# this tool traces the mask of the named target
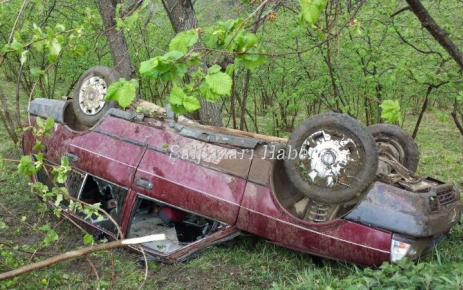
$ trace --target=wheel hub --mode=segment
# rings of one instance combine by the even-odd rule
[[[84,81],[79,94],[79,104],[82,112],[88,115],[94,115],[101,111],[105,103],[104,98],[106,94],[107,86],[105,80],[97,76],[92,76]]]
[[[336,159],[336,156],[331,152],[327,152],[323,153],[323,154],[321,158],[324,164],[329,166],[335,163]]]
[[[317,183],[321,183],[325,186],[331,187],[336,185],[344,173],[346,166],[351,162],[356,161],[351,151],[351,145],[355,144],[353,140],[344,136],[332,135],[322,130],[311,134],[303,143],[302,148],[305,148],[306,154],[301,154],[301,159],[307,159],[310,165],[310,169],[306,172],[312,183],[315,183],[317,178]]]

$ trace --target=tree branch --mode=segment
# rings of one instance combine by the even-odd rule
[[[448,34],[437,24],[422,4],[420,0],[406,0],[409,5],[410,9],[416,16],[423,26],[434,38],[449,54],[463,70],[463,54],[453,41],[449,38]]]
[[[21,267],[17,269],[6,272],[0,274],[0,280],[8,279],[39,269],[44,268],[59,262],[75,258],[84,256],[91,253],[99,251],[107,250],[119,247],[132,245],[155,241],[164,240],[166,236],[163,234],[156,235],[152,235],[144,237],[121,240],[119,240],[107,243],[95,245],[78,250],[67,252],[63,254],[59,255],[31,264]]]
[[[394,12],[390,15],[390,18],[392,18],[401,13],[405,11],[410,10],[410,8],[411,7],[407,6],[405,7],[404,7]]]

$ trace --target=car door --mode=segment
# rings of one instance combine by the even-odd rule
[[[148,147],[136,171],[133,190],[162,202],[181,209],[185,211],[190,212],[231,225],[235,223],[246,183],[251,161],[249,154],[242,154],[235,149],[221,146],[183,136],[179,134],[156,128],[150,127],[151,133],[147,141]]]

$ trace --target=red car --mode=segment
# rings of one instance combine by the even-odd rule
[[[86,104],[77,96],[72,107],[71,102],[36,98],[29,107],[31,125],[36,125],[36,116],[53,118],[55,122],[52,135],[44,137],[42,153],[49,166],[59,164],[62,157],[66,155],[73,169],[65,183],[71,197],[59,203],[64,216],[85,224],[96,235],[116,239],[122,236],[109,218],[96,218],[68,208],[70,199],[98,205],[116,221],[125,237],[138,237],[159,233],[166,234],[166,240],[143,243],[144,250],[157,259],[168,262],[184,260],[197,251],[245,233],[257,235],[277,245],[323,257],[365,265],[379,265],[386,261],[395,261],[404,257],[415,260],[427,252],[448,233],[452,226],[460,221],[462,206],[460,195],[455,187],[430,178],[418,178],[413,173],[418,164],[418,152],[414,141],[396,126],[378,125],[367,128],[348,116],[337,114],[326,114],[310,117],[293,131],[288,141],[272,137],[178,122],[166,117],[148,117],[112,108],[102,114],[95,125],[84,118],[101,112],[93,108],[84,113],[77,111]],[[23,152],[36,157],[33,147],[37,140],[29,130],[23,137]],[[31,179],[52,186],[53,182],[43,168]]]

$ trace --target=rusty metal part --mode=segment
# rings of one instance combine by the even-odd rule
[[[312,202],[307,206],[306,211],[304,216],[304,220],[312,222],[320,223],[327,222],[333,220],[336,216],[336,214],[340,206],[341,205],[330,205],[314,202]]]
[[[386,150],[379,148],[379,160],[377,176],[379,180],[382,180],[390,184],[393,184],[398,182],[411,183],[409,184],[419,183],[422,179],[419,177],[415,176],[413,172],[409,170],[400,163],[393,154]]]

